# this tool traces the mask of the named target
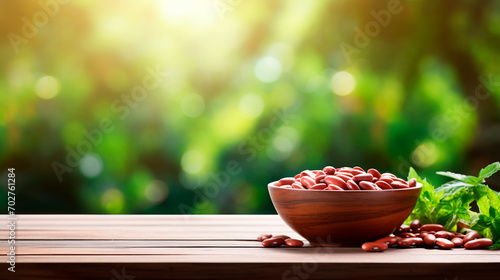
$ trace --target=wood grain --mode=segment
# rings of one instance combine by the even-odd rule
[[[286,234],[304,240],[284,224],[277,215],[203,215],[187,217],[172,215],[19,215],[16,243],[16,274],[7,271],[7,229],[1,228],[0,236],[0,279],[119,279],[123,268],[127,275],[140,279],[307,279],[344,279],[348,278],[371,279],[398,279],[402,277],[424,279],[495,279],[500,268],[500,251],[455,249],[451,250],[405,249],[393,249],[380,253],[367,253],[358,248],[331,248],[306,246],[302,248],[263,248],[255,238],[260,233]],[[0,219],[8,218],[4,214]]]

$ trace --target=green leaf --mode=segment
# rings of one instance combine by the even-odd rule
[[[469,184],[468,184],[458,180],[455,180],[448,182],[437,188],[436,187],[436,191],[443,191],[445,196],[453,195],[454,194],[461,189],[464,188],[471,186],[473,185]]]
[[[500,248],[500,240],[498,241],[491,246],[487,248],[489,249],[494,250],[499,250]]]
[[[439,175],[440,175],[452,178],[470,185],[475,185],[479,184],[483,182],[483,180],[484,179],[473,176],[469,176],[461,174],[459,174],[451,172],[435,172]]]
[[[440,172],[436,172],[436,174],[448,177],[461,181],[465,178],[467,177],[467,175],[459,174],[458,173],[439,171]]]
[[[479,199],[476,200],[481,213],[487,215],[491,214],[490,213],[490,207],[496,209],[500,209],[500,198],[499,193],[498,193],[493,190],[489,188],[485,189],[487,190],[480,190],[485,192],[483,194]]]
[[[500,162],[495,162],[480,170],[479,174],[479,178],[484,179],[491,177],[493,174],[500,170]]]

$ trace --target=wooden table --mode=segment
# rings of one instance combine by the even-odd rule
[[[393,249],[380,253],[367,253],[358,248],[331,248],[306,246],[302,248],[263,248],[255,238],[260,233],[286,234],[298,238],[297,234],[292,231],[275,215],[194,215],[190,216],[174,215],[18,215],[16,238],[16,273],[7,271],[7,241],[8,231],[4,225],[0,230],[0,279],[137,279],[287,279],[291,280],[331,278],[392,279],[403,279],[408,276],[423,279],[459,280],[468,279],[500,279],[500,251],[455,249],[451,250],[430,250],[421,248],[407,249]],[[1,215],[0,219],[7,223],[7,216]]]

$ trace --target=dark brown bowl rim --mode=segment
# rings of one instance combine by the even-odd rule
[[[373,192],[382,193],[400,191],[406,191],[411,190],[420,189],[424,186],[422,184],[417,182],[417,186],[412,188],[396,189],[392,189],[388,190],[386,189],[381,191],[377,190],[348,190],[338,191],[336,192],[332,190],[327,192],[331,193],[348,192],[356,193],[360,193]],[[278,180],[279,181],[274,181],[268,184],[268,188],[270,187],[274,188],[279,189],[294,191],[306,191],[310,192],[312,191],[323,192],[326,190],[312,189],[297,189],[283,188],[276,186],[272,185],[280,181]]]

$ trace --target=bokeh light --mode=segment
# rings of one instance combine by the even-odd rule
[[[332,76],[331,83],[331,88],[334,93],[341,96],[344,96],[349,94],[354,90],[355,86],[355,80],[353,76],[349,73],[345,71],[341,71],[336,73]]]
[[[59,89],[59,84],[58,82],[54,77],[50,76],[44,76],[37,80],[35,87],[35,91],[38,96],[43,99],[51,99],[55,97],[58,93]]]

